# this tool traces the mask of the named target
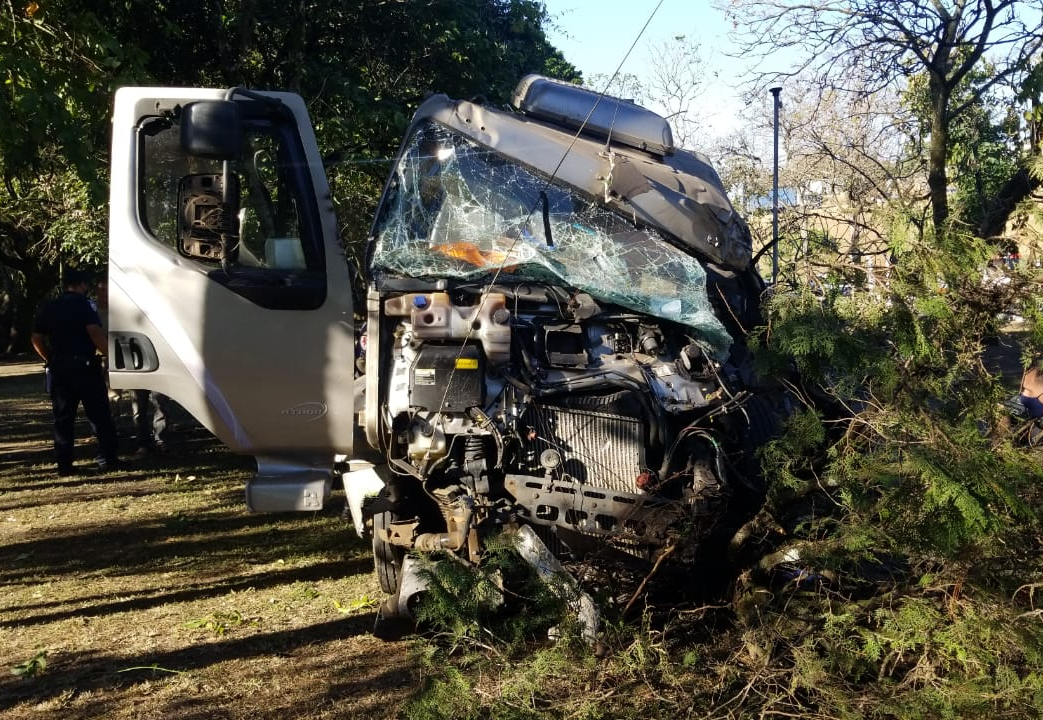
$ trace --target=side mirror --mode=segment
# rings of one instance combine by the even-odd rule
[[[181,132],[180,139],[182,151],[188,155],[219,160],[232,160],[239,154],[242,143],[242,136],[239,105],[235,101],[227,100],[194,101],[183,107],[181,115]]]

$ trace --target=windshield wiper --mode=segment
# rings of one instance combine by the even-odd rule
[[[541,190],[539,194],[542,202],[542,212],[545,235],[547,246],[552,248],[554,247],[549,214],[549,200],[546,192]]]

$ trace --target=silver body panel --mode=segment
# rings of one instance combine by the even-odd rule
[[[121,88],[115,97],[110,208],[109,309],[110,356],[117,357],[119,345],[131,337],[152,346],[156,362],[140,367],[129,361],[112,365],[109,378],[114,389],[152,389],[170,396],[234,451],[260,455],[331,459],[335,453],[352,454],[355,419],[353,392],[354,325],[350,274],[339,245],[330,193],[303,100],[292,94],[265,93],[282,101],[293,113],[317,200],[325,251],[326,297],[321,306],[313,310],[272,309],[259,306],[212,279],[200,263],[159,242],[143,226],[139,204],[140,149],[136,130],[143,113],[198,100],[222,99],[226,91],[170,88]]]

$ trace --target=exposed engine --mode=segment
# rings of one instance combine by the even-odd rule
[[[478,561],[482,534],[521,522],[536,526],[545,542],[563,557],[581,557],[610,548],[644,560],[671,544],[687,550],[716,524],[730,493],[729,456],[743,451],[748,421],[740,409],[748,394],[728,387],[737,377],[737,368],[719,366],[676,324],[631,313],[603,310],[584,293],[570,296],[556,288],[524,285],[470,290],[403,293],[382,298],[387,386],[379,417],[385,431],[392,513],[381,521],[382,541],[403,548],[458,551]]]
[[[333,202],[303,98],[287,93],[159,88],[121,89],[116,103],[110,248],[112,377],[115,386],[169,392],[235,451],[256,457],[258,473],[246,483],[247,506],[256,513],[321,510],[339,475],[356,532],[372,529],[377,574],[395,613],[408,615],[416,555],[441,551],[462,562],[481,563],[493,536],[506,531],[538,574],[560,576],[553,563],[583,561],[585,568],[647,567],[698,557],[704,540],[741,501],[752,507],[761,495],[754,451],[769,437],[785,393],[754,374],[746,337],[759,326],[763,282],[756,269],[752,238],[707,156],[676,146],[666,119],[638,105],[534,74],[517,84],[509,108],[433,95],[416,110],[390,171],[359,266],[343,261]],[[272,352],[275,339],[309,352]]]

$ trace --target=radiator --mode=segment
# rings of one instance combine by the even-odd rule
[[[561,455],[563,472],[577,482],[607,489],[633,493],[637,491],[636,479],[643,469],[644,457],[643,427],[639,420],[612,414],[541,405],[531,408],[530,418],[537,435],[535,446],[539,454],[548,449],[557,450]]]

